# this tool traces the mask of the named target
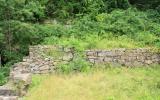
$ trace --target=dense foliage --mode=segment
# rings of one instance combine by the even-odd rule
[[[42,43],[47,44],[52,44],[71,45],[77,47],[78,49],[97,48],[104,48],[125,47],[129,48],[144,47],[149,47],[160,48],[160,1],[158,0],[0,0],[0,53],[3,66],[0,70],[0,84],[5,82],[9,66],[16,62],[20,60],[23,56],[28,54],[28,46]],[[105,41],[106,45],[103,45]]]

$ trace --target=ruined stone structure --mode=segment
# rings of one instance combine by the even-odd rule
[[[26,95],[28,88],[31,83],[31,74],[29,73],[17,73],[16,75],[16,73],[12,75],[8,83],[3,86],[0,86],[0,100],[18,100],[19,98],[20,97]]]
[[[56,69],[56,65],[61,62],[68,62],[72,60],[74,55],[74,53],[72,52],[74,52],[72,48],[64,48],[60,46],[30,46],[29,51],[29,56],[23,58],[23,61],[15,64],[14,63],[12,71],[18,73],[26,73],[41,74],[50,73],[55,71]]]
[[[142,49],[121,49],[105,50],[90,50],[86,51],[87,59],[92,63],[102,63],[119,64],[125,66],[132,66],[130,67],[137,66],[145,66],[153,64],[160,64],[160,53],[156,52],[154,52],[150,49],[146,49],[142,48],[144,49],[140,48]]]
[[[4,86],[0,86],[0,100],[18,100],[18,96],[19,97],[26,95],[28,88],[29,85],[31,84],[32,74],[42,74],[54,72],[56,69],[56,65],[61,62],[68,62],[72,60],[73,58],[73,52],[72,48],[67,49],[60,46],[32,46],[28,49],[30,49],[29,56],[23,58],[23,61],[15,64],[13,66],[10,73],[10,78],[9,82],[5,85]],[[53,55],[51,56],[48,55]]]
[[[23,96],[26,94],[28,87],[31,83],[31,75],[34,74],[40,74],[51,73],[57,70],[57,68],[58,64],[63,63],[67,63],[73,60],[76,51],[72,48],[67,48],[60,46],[43,46],[37,45],[39,46],[30,46],[29,51],[29,56],[23,58],[23,61],[18,63],[14,64],[11,70],[9,83],[1,87],[0,88],[0,100],[18,100],[18,96]],[[160,64],[160,53],[156,52],[154,52],[150,49],[146,49],[140,48],[142,49],[123,49],[103,50],[90,50],[84,51],[85,56],[87,57],[83,59],[85,59],[91,63],[96,64],[118,64],[124,66],[145,66],[153,64]],[[14,86],[14,88],[11,87]]]
[[[54,72],[57,68],[57,64],[62,62],[66,62],[66,63],[74,59],[75,52],[73,48],[65,48],[61,46],[42,46],[38,45],[40,46],[30,46],[29,52],[29,56],[25,57],[24,56],[23,62],[16,63],[13,67],[13,70],[11,71],[18,73],[18,72],[22,73],[26,73],[41,74]],[[84,53],[86,56],[87,57],[83,59],[87,59],[90,62],[94,64],[100,63],[101,64],[118,64],[124,66],[132,66],[130,67],[137,66],[144,66],[154,64],[160,64],[160,53],[156,52],[154,52],[150,49],[143,49],[145,48],[137,49],[125,49],[121,48],[123,49],[102,50],[90,50],[84,51]]]

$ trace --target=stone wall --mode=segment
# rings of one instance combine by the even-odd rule
[[[23,58],[23,61],[15,64],[13,65],[13,69],[12,71],[19,73],[26,73],[41,74],[54,72],[56,69],[56,65],[61,62],[68,62],[72,60],[74,55],[73,49],[71,48],[64,48],[60,46],[42,46],[38,45],[40,46],[30,46],[29,51],[29,56]]]
[[[144,66],[154,64],[160,64],[160,53],[156,52],[154,52],[150,49],[146,49],[143,48],[139,49],[121,49],[105,50],[87,50],[86,53],[88,60],[93,63],[103,63],[118,64],[126,66]]]
[[[73,48],[65,48],[61,46],[42,46],[38,45],[40,46],[30,46],[29,51],[29,56],[23,58],[23,61],[15,64],[13,66],[10,73],[10,78],[9,82],[5,85],[0,87],[0,100],[18,100],[18,97],[26,95],[28,88],[28,87],[31,83],[32,74],[41,74],[54,72],[56,70],[59,63],[63,63],[64,64],[69,62],[73,60],[74,58],[75,52]],[[86,59],[90,62],[94,64],[107,64],[105,63],[112,64],[118,64],[126,66],[141,66],[155,64],[160,64],[160,53],[156,52],[154,52],[150,49],[115,49],[111,50],[90,50],[84,51],[84,54],[86,54]]]
[[[40,46],[30,46],[29,51],[29,56],[25,57],[24,56],[23,62],[16,63],[13,67],[13,71],[17,73],[27,73],[40,74],[54,72],[57,68],[57,64],[63,62],[63,63],[66,62],[66,63],[74,59],[74,54],[75,52],[73,48],[65,48],[61,46],[42,46],[38,45]],[[94,64],[98,63],[105,64],[105,63],[112,64],[118,64],[126,66],[142,66],[154,64],[160,64],[160,53],[154,52],[152,50],[148,49],[140,48],[142,49],[122,49],[104,50],[90,50],[84,51],[85,54],[88,61]]]

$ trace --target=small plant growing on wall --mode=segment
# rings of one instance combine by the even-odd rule
[[[52,58],[58,59],[62,58],[64,56],[64,52],[59,50],[55,50],[54,48],[54,50],[50,49],[51,50],[47,50],[46,55],[49,56],[54,57]]]
[[[58,71],[63,73],[68,74],[72,72],[85,72],[89,71],[90,67],[91,69],[91,64],[86,60],[83,53],[77,50],[74,51],[74,56],[72,60],[66,63],[67,62],[63,62],[58,65]]]
[[[24,82],[23,81],[19,81],[15,83],[15,89],[18,95],[23,96],[25,94],[24,91]]]

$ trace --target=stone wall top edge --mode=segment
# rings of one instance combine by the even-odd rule
[[[31,45],[33,46],[29,46],[29,48],[50,48],[54,47],[61,48],[66,48],[64,47],[66,46],[58,45]],[[65,47],[67,48],[71,48],[73,47]]]
[[[88,49],[84,51],[87,52],[91,51],[94,52],[92,51],[97,52],[110,51],[138,51],[141,52],[139,51],[146,52],[148,51],[153,52],[160,53],[159,49],[158,51],[153,49],[154,48],[115,48],[111,49]],[[53,47],[58,48],[73,48],[71,47],[67,47],[60,45],[31,45],[33,46],[29,46],[29,50],[30,49],[43,48],[41,49],[46,48],[55,48]]]
[[[85,50],[86,52],[89,51],[87,52],[92,51],[98,51],[96,52],[103,51],[152,51],[154,49],[148,48],[136,48],[132,49],[131,47],[131,49],[127,48],[115,48],[111,49],[91,49]]]

